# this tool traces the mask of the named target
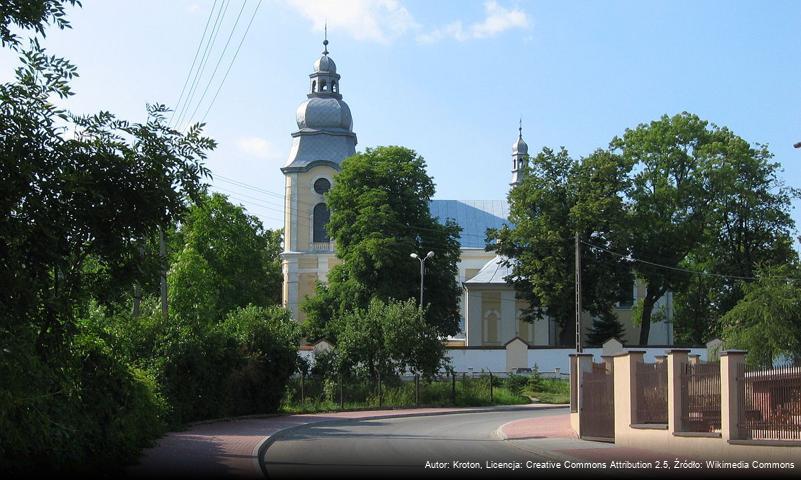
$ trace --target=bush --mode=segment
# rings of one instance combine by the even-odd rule
[[[75,357],[80,363],[79,371],[81,398],[81,419],[78,432],[85,449],[86,461],[90,461],[94,472],[100,463],[107,468],[116,468],[135,459],[142,447],[147,445],[164,432],[167,406],[158,391],[155,380],[145,371],[130,367],[114,354],[103,340],[95,336],[83,335],[76,338]]]
[[[69,350],[57,356],[56,367],[50,366],[39,353],[22,347],[23,342],[14,344],[13,354],[3,357],[0,365],[3,381],[0,390],[0,456],[3,460],[3,470],[30,474],[32,470],[95,473],[102,470],[112,473],[136,458],[142,447],[148,445],[164,431],[167,408],[152,377],[141,370],[129,367],[102,338],[89,331],[81,331],[73,340]]]
[[[244,364],[230,375],[227,388],[228,396],[227,407],[229,415],[276,412],[279,408],[283,394],[290,377],[297,367],[297,348],[299,340],[299,331],[296,323],[292,321],[287,310],[276,307],[269,308],[249,306],[232,311],[220,327],[224,335],[237,343]]]
[[[510,374],[506,380],[506,386],[513,395],[518,396],[522,395],[524,390],[528,383],[528,379],[526,376]]]

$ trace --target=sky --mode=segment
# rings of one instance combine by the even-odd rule
[[[281,228],[284,179],[279,169],[288,157],[297,106],[306,98],[312,65],[322,52],[323,29],[327,21],[330,57],[337,63],[341,92],[352,111],[359,150],[380,145],[404,145],[423,155],[438,188],[435,198],[482,200],[505,198],[511,176],[511,149],[521,117],[529,152],[565,146],[575,158],[607,146],[613,137],[638,124],[686,111],[731,130],[752,143],[767,144],[784,169],[782,175],[788,185],[801,187],[801,149],[792,148],[801,138],[801,1],[650,1],[282,0],[83,0],[83,8],[68,8],[72,30],[49,29],[44,44],[50,53],[69,58],[80,70],[72,86],[76,94],[63,104],[78,115],[107,110],[131,121],[145,121],[145,103],[163,103],[178,110],[183,123],[205,119],[207,133],[220,143],[207,161],[217,189],[261,218],[267,228]],[[193,83],[192,65],[211,12],[212,26],[219,11],[219,29],[193,96],[181,95],[183,85]],[[17,61],[8,49],[0,50],[0,81],[11,80]],[[801,216],[797,208],[792,215],[801,226]]]

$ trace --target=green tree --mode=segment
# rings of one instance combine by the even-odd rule
[[[721,318],[723,338],[728,348],[736,348],[748,350],[748,362],[753,365],[764,367],[771,367],[774,360],[783,355],[795,360],[801,359],[801,290],[799,286],[801,271],[795,266],[786,265],[782,266],[760,268],[757,272],[758,280],[751,283],[742,283],[744,297],[729,311]]]
[[[390,301],[386,303],[375,297],[366,309],[356,308],[335,320],[338,337],[336,356],[340,371],[361,371],[371,377],[399,375],[408,370],[430,376],[436,373],[443,364],[445,351],[443,343],[436,328],[425,321],[414,299],[402,301]]]
[[[189,319],[219,322],[233,309],[249,305],[266,306],[279,304],[282,278],[278,253],[280,246],[280,233],[265,230],[258,218],[247,214],[242,207],[231,204],[223,194],[215,193],[202,199],[192,206],[170,244],[176,251],[168,278],[170,300],[175,312]]]
[[[119,465],[158,430],[159,402],[152,379],[127,365],[93,332],[87,336],[77,321],[88,312],[100,277],[131,286],[140,277],[135,266],[139,261],[139,245],[155,236],[159,226],[172,224],[184,213],[187,200],[198,198],[206,171],[202,161],[215,145],[196,124],[184,134],[168,128],[164,115],[168,110],[162,105],[148,105],[146,123],[129,123],[105,112],[79,118],[54,105],[72,94],[69,84],[77,69],[64,59],[47,55],[34,39],[29,49],[19,51],[21,63],[12,82],[0,84],[0,271],[0,378],[0,461],[5,467],[85,469],[92,465]],[[47,22],[66,27],[61,6],[78,2],[1,2],[0,33],[2,44],[18,49],[19,41],[9,33],[9,26],[42,32]]]
[[[639,262],[635,264],[637,275],[646,281],[646,294],[642,301],[641,315],[634,322],[640,326],[639,345],[647,345],[654,306],[667,291],[681,292],[688,282],[688,275],[678,269],[683,261],[702,244],[709,210],[705,205],[704,180],[704,162],[706,149],[715,141],[716,129],[696,116],[686,112],[672,117],[665,116],[648,124],[642,124],[633,129],[627,129],[623,136],[614,138],[609,146],[635,168],[630,184],[625,192],[628,203],[628,225],[631,230],[629,251],[634,258],[653,263]],[[663,265],[668,268],[656,266],[651,263]]]
[[[614,338],[622,342],[624,337],[624,330],[623,326],[614,314],[604,314],[598,318],[594,319],[590,331],[587,336],[587,341],[588,345],[599,346],[608,340]]]
[[[443,225],[430,216],[429,202],[434,193],[434,182],[426,173],[424,160],[412,150],[403,147],[391,146],[372,149],[345,159],[327,198],[332,214],[327,230],[336,243],[336,254],[344,261],[329,272],[328,284],[318,286],[317,293],[302,305],[308,316],[307,333],[310,337],[327,337],[336,341],[337,332],[330,328],[331,320],[358,308],[365,309],[375,297],[381,300],[419,298],[419,263],[409,257],[410,253],[434,251],[436,255],[427,261],[424,298],[427,307],[425,319],[442,335],[456,334],[459,318],[458,302],[461,291],[455,280],[460,252],[458,239],[459,227],[453,222]]]
[[[706,234],[703,244],[684,263],[685,268],[716,273],[715,276],[693,275],[687,287],[676,296],[676,320],[677,335],[686,336],[689,343],[701,343],[720,334],[718,320],[742,298],[741,279],[754,277],[758,265],[767,266],[797,262],[797,253],[793,248],[794,222],[790,214],[793,199],[798,197],[797,191],[785,187],[779,176],[780,164],[771,161],[772,155],[764,145],[753,146],[726,128],[716,131],[716,140],[705,149],[704,170],[707,209]]]
[[[514,286],[521,298],[528,300],[529,308],[522,313],[527,321],[537,321],[546,315],[556,320],[560,327],[559,342],[563,346],[573,343],[575,312],[574,238],[577,231],[582,244],[582,299],[584,308],[595,316],[609,316],[623,286],[631,284],[630,268],[624,259],[600,249],[587,248],[585,242],[615,251],[625,239],[621,226],[624,213],[621,195],[626,178],[627,166],[619,156],[600,150],[579,162],[572,159],[564,148],[557,152],[545,147],[533,160],[521,183],[509,192],[511,225],[489,233],[491,243],[489,247],[507,258],[507,264],[513,268],[513,275],[506,280]]]
[[[19,47],[19,38],[11,30],[12,25],[25,30],[32,30],[38,34],[45,35],[45,27],[52,23],[62,29],[71,27],[66,19],[64,10],[66,6],[82,5],[78,0],[24,0],[20,1],[4,0],[0,3],[0,46],[10,46],[13,50]]]

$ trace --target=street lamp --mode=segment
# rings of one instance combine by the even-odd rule
[[[409,257],[420,260],[420,307],[422,310],[423,304],[423,293],[424,283],[425,265],[425,261],[433,257],[435,252],[429,251],[426,256],[422,258],[415,253],[411,253]]]

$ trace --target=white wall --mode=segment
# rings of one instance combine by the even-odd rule
[[[456,372],[481,371],[507,372],[506,357],[506,350],[501,348],[487,349],[447,348],[446,354]],[[540,372],[552,372],[558,367],[563,374],[569,374],[569,355],[576,352],[572,348],[549,348],[545,349],[529,348],[528,353],[528,365],[531,369],[536,365]],[[633,350],[645,350],[644,360],[648,363],[653,363],[656,355],[664,355],[667,349],[663,347],[651,347],[646,349],[638,348]],[[601,348],[584,349],[584,353],[592,353],[594,362],[601,363]],[[690,349],[690,354],[699,354],[702,361],[707,361],[707,351],[705,347]],[[298,351],[299,355],[313,363],[314,355],[312,351]]]
[[[475,371],[488,370],[500,372],[506,371],[506,349],[473,349],[455,348],[447,350],[447,355],[451,360],[452,365],[456,371]],[[573,348],[557,348],[539,349],[528,349],[528,367],[533,368],[535,364],[541,372],[551,372],[558,368],[564,373],[569,373],[569,355],[576,352]],[[655,362],[655,355],[663,355],[667,352],[665,347],[639,349],[635,350],[645,350],[644,360],[649,363]],[[595,363],[601,363],[601,348],[584,349],[584,353],[593,353]],[[698,354],[704,362],[707,358],[707,348],[692,348],[689,354]]]

